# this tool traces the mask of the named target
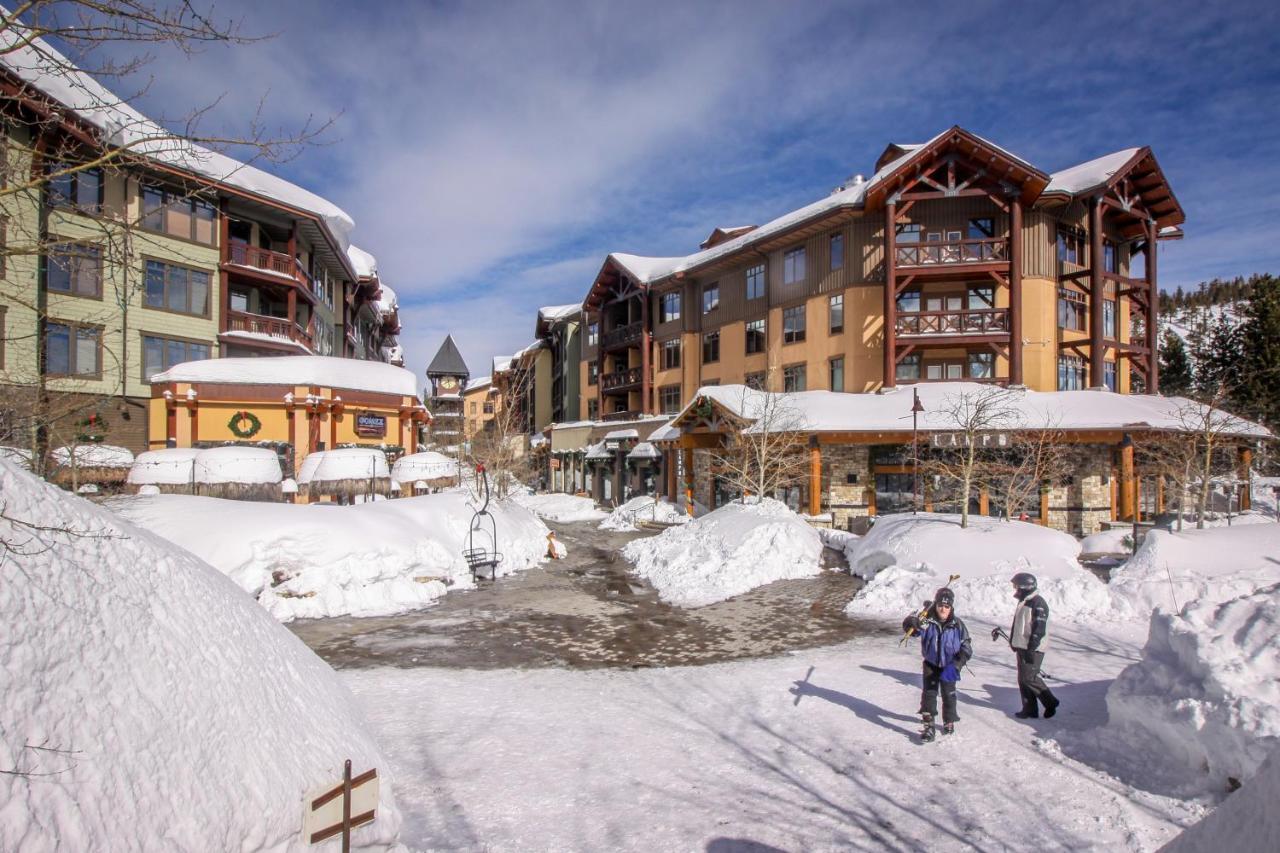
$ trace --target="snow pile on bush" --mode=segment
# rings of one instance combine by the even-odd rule
[[[599,529],[623,532],[632,532],[637,530],[637,522],[651,521],[663,524],[683,524],[691,520],[684,509],[666,501],[647,496],[639,496],[614,509],[599,525]]]
[[[1144,751],[1154,750],[1196,773],[1206,773],[1206,787],[1224,790],[1229,776],[1240,781],[1254,774],[1266,753],[1280,745],[1280,596],[1280,584],[1224,602],[1198,601],[1186,606],[1180,614],[1157,610],[1151,616],[1149,636],[1140,661],[1124,669],[1107,691],[1108,724]]]
[[[1153,609],[1158,607],[1173,611],[1196,599],[1220,601],[1246,594],[1259,588],[1280,582],[1280,524],[1250,524],[1237,527],[1221,527],[1177,533],[1150,531],[1135,556],[1111,572],[1111,587],[1117,610],[1144,618]]]
[[[194,459],[201,451],[195,448],[167,448],[142,452],[136,457],[129,471],[127,482],[132,485],[186,485],[191,483]]]
[[[1119,526],[1087,536],[1080,541],[1080,553],[1084,555],[1125,555],[1133,553],[1133,532],[1132,527]]]
[[[663,600],[681,607],[698,607],[724,600],[777,580],[819,575],[822,544],[817,531],[781,502],[765,498],[757,503],[731,503],[685,525],[669,528],[657,536],[633,541],[624,548],[624,556],[635,565],[635,573],[651,582]]]
[[[1208,851],[1238,853],[1273,850],[1280,833],[1280,810],[1275,807],[1280,801],[1280,747],[1272,750],[1256,774],[1211,813],[1160,849],[1159,853],[1204,853]]]
[[[516,502],[542,518],[561,523],[599,520],[606,516],[605,512],[597,508],[592,498],[559,493],[535,494],[522,490],[512,492],[511,498]]]
[[[184,448],[168,448],[143,452],[136,457],[128,474],[127,482],[132,485],[188,485],[194,478],[196,483],[207,484],[237,483],[244,484],[272,484],[281,482],[282,473],[277,454],[269,448],[233,446],[206,449]]]
[[[396,460],[391,471],[392,478],[402,484],[412,484],[418,481],[426,481],[449,478],[457,481],[459,474],[459,461],[434,451],[424,451],[417,453],[405,455]]]
[[[297,481],[301,486],[313,482],[334,482],[346,480],[377,479],[390,479],[390,473],[384,452],[375,448],[343,448],[334,450],[313,452],[304,458],[298,472]]]
[[[177,495],[119,499],[111,505],[125,517],[196,554],[224,573],[282,621],[301,618],[386,615],[424,607],[444,595],[448,586],[473,587],[469,566],[463,557],[474,507],[465,494],[458,491],[349,506],[246,503],[212,498]],[[544,558],[548,528],[523,507],[508,502],[489,505],[497,528],[497,549],[504,557],[498,576],[529,568]],[[487,530],[476,535],[475,545],[493,551]]]
[[[1014,607],[1010,577],[1024,570],[1034,574],[1055,618],[1072,619],[1110,615],[1112,603],[1105,584],[1078,564],[1079,543],[1070,535],[1031,523],[970,516],[968,528],[961,528],[959,515],[922,513],[881,516],[865,537],[846,548],[852,573],[870,579],[866,587],[846,606],[848,616],[901,616],[927,599],[954,573],[961,576],[954,584],[957,613],[1005,620]]]
[[[55,463],[61,466],[70,466],[74,457],[76,467],[83,468],[128,469],[133,464],[134,454],[126,448],[111,445],[97,444],[84,444],[73,447],[59,447],[52,450],[50,456]]]
[[[0,566],[0,620],[6,627],[0,650],[0,769],[0,784],[0,850],[107,849],[240,850],[302,851],[310,849],[301,837],[302,799],[308,791],[340,780],[345,758],[360,772],[376,766],[383,778],[376,822],[354,831],[355,850],[385,850],[395,843],[401,822],[387,776],[388,766],[345,689],[331,669],[220,574],[190,554],[85,501],[54,489],[0,460],[6,516],[67,532],[0,520],[6,552]]]

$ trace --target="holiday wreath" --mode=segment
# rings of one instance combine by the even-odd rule
[[[242,439],[251,437],[257,434],[261,428],[261,421],[256,415],[248,411],[239,411],[234,414],[228,423],[228,427],[235,436]]]

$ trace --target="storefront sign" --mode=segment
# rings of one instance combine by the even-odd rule
[[[561,466],[560,459],[552,457],[549,461],[549,465],[552,470],[558,470]]]
[[[387,416],[369,412],[362,412],[357,415],[355,429],[356,434],[363,437],[385,437],[387,430]]]
[[[930,440],[932,446],[939,448],[961,448],[969,446],[969,437],[964,433],[931,433]],[[977,447],[985,449],[1004,448],[1010,446],[1010,434],[1001,432],[983,433],[975,435],[975,443]]]

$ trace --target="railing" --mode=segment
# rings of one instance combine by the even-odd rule
[[[956,335],[1008,333],[1008,308],[994,309],[949,310],[939,311],[903,312],[897,315],[895,329],[897,336],[924,335]]]
[[[625,410],[624,411],[609,413],[602,416],[599,420],[608,421],[620,421],[633,420],[643,416],[640,411]]]
[[[305,329],[286,318],[278,318],[244,312],[228,311],[227,318],[227,331],[244,332],[263,335],[299,343],[309,348],[313,346],[313,331],[310,326]]]
[[[1003,238],[985,238],[943,242],[939,241],[896,245],[896,264],[901,267],[1000,262],[1008,261],[1008,241]]]
[[[261,270],[286,277],[310,287],[310,284],[294,258],[288,255],[245,244],[232,242],[229,246],[229,263]]]
[[[643,329],[642,320],[616,328],[604,333],[601,337],[601,348],[608,348],[625,345],[640,340]]]
[[[603,388],[606,391],[622,387],[641,383],[642,373],[641,367],[634,367],[629,369],[602,375],[601,380]]]

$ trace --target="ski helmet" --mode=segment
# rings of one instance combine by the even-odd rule
[[[1014,575],[1011,580],[1012,584],[1016,587],[1019,593],[1028,594],[1034,593],[1037,589],[1037,581],[1034,575],[1026,572],[1021,572]]]
[[[936,591],[934,597],[934,607],[944,605],[954,607],[954,593],[949,587],[943,587]]]

